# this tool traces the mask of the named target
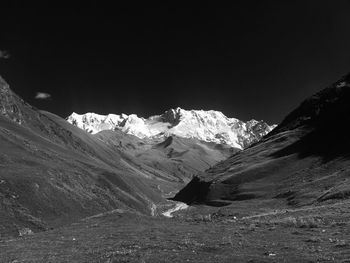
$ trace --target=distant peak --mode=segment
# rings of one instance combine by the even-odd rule
[[[117,115],[115,114],[101,115],[90,113],[76,116],[73,114],[67,118],[68,122],[92,133],[96,133],[103,130],[110,129],[114,130],[118,129],[126,133],[134,135],[140,138],[144,138],[161,137],[174,135],[179,137],[190,138],[221,144],[226,144],[241,149],[258,140],[272,130],[276,126],[271,126],[262,121],[251,120],[246,123],[235,118],[229,118],[219,111],[209,110],[186,110],[179,107],[172,108],[159,115],[152,116],[146,119],[139,117],[135,114],[126,115],[126,114]]]

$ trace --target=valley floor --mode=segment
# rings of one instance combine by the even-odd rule
[[[66,227],[13,239],[0,240],[0,262],[114,262],[350,262],[350,201],[344,201],[300,208],[265,210],[265,203],[261,200],[254,203],[238,202],[233,205],[219,208],[204,206],[196,206],[174,213],[174,218],[167,218],[163,216],[151,217],[134,214],[120,210],[116,210],[112,213],[91,217]],[[255,207],[255,213],[248,212]]]

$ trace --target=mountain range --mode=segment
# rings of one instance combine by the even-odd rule
[[[259,140],[277,126],[275,125],[269,125],[263,121],[252,120],[244,122],[235,118],[228,118],[221,112],[212,110],[208,111],[200,110],[186,110],[179,108],[169,110],[160,115],[152,116],[146,119],[139,117],[135,114],[128,115],[124,114],[118,115],[115,114],[101,115],[94,113],[88,113],[82,114],[72,113],[67,119],[68,122],[93,134],[105,130],[120,130],[128,134],[134,135],[140,138],[165,138],[171,135],[186,138],[194,138],[202,141],[211,142],[218,144],[225,144],[235,148],[242,149]]]

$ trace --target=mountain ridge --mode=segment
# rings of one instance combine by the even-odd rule
[[[94,134],[103,130],[121,130],[128,134],[134,135],[140,138],[159,138],[174,135],[185,138],[195,138],[203,141],[229,145],[238,149],[242,149],[257,141],[274,129],[277,125],[269,125],[263,121],[252,120],[245,122],[235,118],[228,118],[222,112],[211,110],[207,111],[201,110],[185,110],[178,107],[169,110],[160,115],[156,115],[145,118],[139,117],[135,114],[128,115],[124,114],[119,115],[115,114],[102,115],[93,113],[78,114],[74,112],[66,118],[68,122],[86,131]]]

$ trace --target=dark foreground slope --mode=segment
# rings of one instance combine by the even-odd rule
[[[331,199],[342,199],[350,196],[350,139],[347,127],[350,114],[350,77],[347,75],[334,84],[304,101],[298,108],[288,115],[278,127],[259,142],[245,150],[216,165],[191,181],[187,186],[176,195],[175,200],[191,203],[206,203],[216,205],[226,205],[235,201],[248,200],[280,200],[290,206],[311,204]]]

